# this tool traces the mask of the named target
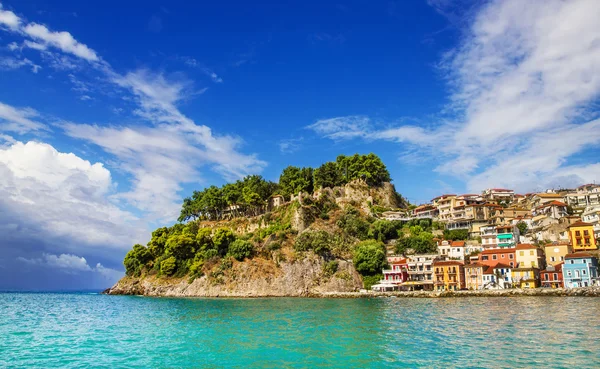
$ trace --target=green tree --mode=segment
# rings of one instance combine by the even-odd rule
[[[519,230],[521,235],[525,235],[528,229],[528,227],[526,223],[522,221],[521,221],[517,223],[517,226]]]
[[[246,258],[250,258],[254,251],[254,246],[250,242],[245,240],[237,239],[230,244],[229,247],[228,255],[240,261],[244,260]]]
[[[177,261],[175,257],[171,256],[161,262],[160,269],[162,273],[168,276],[170,276],[174,274],[176,270]]]
[[[166,244],[166,254],[173,256],[179,260],[185,260],[191,258],[194,254],[196,250],[196,240],[189,235],[183,234],[176,234],[169,237]]]
[[[369,233],[369,237],[376,240],[381,241],[385,241],[397,238],[398,234],[396,228],[392,222],[387,220],[382,219],[374,222],[371,226]]]
[[[331,188],[342,185],[344,182],[344,178],[342,177],[342,173],[335,162],[326,162],[314,171],[314,188],[323,188],[327,187]]]
[[[158,258],[164,254],[167,240],[169,236],[170,232],[169,228],[165,227],[161,227],[152,232],[152,236],[150,241],[148,244],[148,248],[153,256],[154,258]]]
[[[230,229],[226,228],[218,228],[215,232],[213,238],[213,243],[217,250],[220,255],[226,255],[230,246],[235,240],[235,235]]]
[[[386,167],[378,156],[372,153],[365,155],[356,154],[352,156],[347,156],[341,155],[337,157],[336,162],[337,165],[345,182],[348,182],[360,178],[364,178],[368,184],[377,186],[384,182],[389,182],[391,179]]]
[[[126,255],[124,259],[124,264],[127,276],[139,276],[141,273],[144,266],[153,259],[152,254],[148,248],[140,244],[136,244]]]
[[[447,229],[443,231],[444,239],[453,241],[456,240],[466,240],[468,239],[469,231],[468,229],[463,229],[447,230]]]
[[[282,195],[288,198],[292,195],[297,195],[300,191],[305,192],[312,193],[313,189],[312,168],[301,168],[293,166],[287,166],[282,172],[279,179],[279,187]]]
[[[373,275],[381,273],[382,269],[387,266],[386,251],[384,243],[374,240],[366,240],[368,241],[363,241],[358,244],[354,252],[353,259],[354,267],[361,275]]]
[[[348,208],[344,214],[340,218],[337,222],[337,226],[343,230],[348,234],[361,240],[364,240],[368,238],[369,226],[370,226],[368,222],[360,217],[360,213],[356,209],[352,208]]]

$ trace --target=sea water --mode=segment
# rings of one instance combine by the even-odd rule
[[[109,296],[93,294],[0,293],[0,367],[49,368],[321,368],[507,367],[600,367],[600,298],[578,297],[451,298],[425,299],[378,298],[368,299],[314,299],[292,298],[244,299],[192,299]]]

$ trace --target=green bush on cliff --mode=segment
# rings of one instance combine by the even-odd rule
[[[320,230],[318,231],[307,231],[302,233],[297,237],[293,248],[297,251],[307,251],[311,250],[317,254],[323,256],[329,254],[330,250],[330,246],[333,242],[332,235],[325,231]]]
[[[368,234],[370,238],[378,240],[383,242],[389,240],[397,238],[398,233],[394,224],[390,221],[382,219],[383,220],[378,220],[373,223],[370,228]]]
[[[124,259],[124,264],[127,276],[141,276],[142,268],[151,261],[153,260],[152,254],[148,248],[140,244],[136,244],[126,255]]]
[[[254,248],[253,244],[247,241],[241,240],[235,240],[230,244],[228,255],[234,258],[239,261],[243,261],[246,258],[250,258],[254,252]]]
[[[379,241],[373,240],[368,240],[359,243],[356,247],[354,252],[353,259],[354,267],[362,276],[379,274],[387,264],[385,245]]]
[[[337,222],[337,226],[348,234],[361,240],[364,240],[368,238],[369,226],[370,226],[368,222],[360,217],[360,212],[354,208],[349,207]]]
[[[162,261],[160,266],[160,270],[162,274],[169,276],[173,275],[176,269],[176,267],[177,261],[175,257],[172,256]]]

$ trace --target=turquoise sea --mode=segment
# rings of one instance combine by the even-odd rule
[[[379,298],[373,299],[311,299],[289,298],[255,299],[181,299],[99,295],[95,294],[0,293],[0,368],[7,368],[301,368],[370,368],[459,367],[464,368],[539,367],[590,368],[600,366],[600,298],[521,297],[515,298],[416,299]]]

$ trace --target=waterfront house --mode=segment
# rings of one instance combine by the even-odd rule
[[[548,265],[545,270],[540,272],[540,279],[541,287],[554,288],[563,288],[563,280],[562,267],[564,263],[561,262],[555,265]]]
[[[464,277],[464,264],[461,262],[452,260],[450,261],[434,261],[433,265],[434,271],[434,287],[436,291],[453,291],[460,290],[465,288]]]
[[[565,255],[565,262],[562,267],[564,286],[566,288],[571,288],[591,286],[592,285],[597,284],[598,278],[598,258],[587,252],[577,252]]]
[[[596,240],[594,236],[594,229],[592,224],[579,221],[568,226],[568,231],[570,240],[574,251],[580,251],[597,250],[598,248]]]
[[[480,263],[474,263],[472,264],[467,264],[464,266],[465,280],[465,288],[469,290],[478,290],[483,289],[484,284],[483,283],[483,275],[485,271],[490,267]]]
[[[438,260],[439,256],[436,254],[423,254],[419,255],[412,255],[408,257],[407,265],[408,273],[408,281],[402,283],[401,287],[411,290],[433,290],[433,262]]]
[[[492,248],[510,248],[515,246],[519,241],[520,231],[516,225],[509,224],[507,225],[496,226],[492,225],[483,227],[480,228],[480,236],[482,241],[482,245],[485,249]]]
[[[512,269],[513,269],[510,265],[503,263],[498,263],[493,267],[493,271],[496,278],[497,288],[505,289],[506,288],[511,288],[513,284],[512,277]]]
[[[387,284],[393,284],[399,286],[408,280],[408,262],[407,258],[394,256],[392,257],[388,257],[388,263],[391,269],[384,269],[383,273],[384,279],[380,282]]]
[[[544,247],[544,252],[546,260],[546,264],[549,266],[552,265],[554,266],[563,262],[564,262],[566,255],[573,252],[572,247],[567,243],[556,243],[554,244],[546,244]]]
[[[497,248],[495,249],[487,249],[482,251],[479,255],[478,263],[480,263],[491,267],[495,267],[499,263],[505,264],[511,267],[516,267],[515,253],[516,249],[514,248]]]
[[[526,267],[536,268],[540,269],[545,266],[544,263],[545,259],[544,259],[542,250],[535,246],[530,244],[520,244],[516,246],[516,257],[517,267],[521,268]]]
[[[540,269],[531,267],[518,267],[512,269],[512,277],[513,285],[518,288],[525,289],[531,288],[535,288],[539,287],[539,277]]]

